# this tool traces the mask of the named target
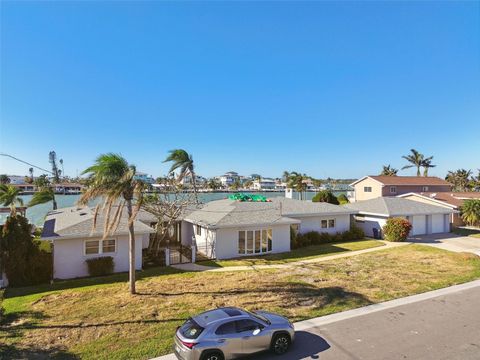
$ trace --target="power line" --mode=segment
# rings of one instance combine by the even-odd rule
[[[32,164],[20,159],[8,154],[2,153],[0,153],[1,156],[9,157],[17,161],[21,162],[30,166],[41,170],[51,174],[54,175],[54,173],[49,170],[44,169],[38,166]]]

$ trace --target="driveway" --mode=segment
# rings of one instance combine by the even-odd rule
[[[465,236],[461,236],[450,233],[445,234],[433,234],[408,238],[410,242],[434,247],[455,252],[466,252],[473,253],[480,256],[480,238],[477,238]]]

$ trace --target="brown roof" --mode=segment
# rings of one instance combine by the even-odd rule
[[[369,177],[378,181],[385,185],[410,185],[433,186],[452,186],[449,182],[437,177],[401,176],[389,176],[380,175],[376,176],[369,176]]]
[[[450,204],[458,207],[462,205],[465,199],[480,199],[480,192],[421,192],[420,195]]]

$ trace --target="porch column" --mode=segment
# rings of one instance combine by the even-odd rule
[[[165,250],[165,264],[166,266],[170,266],[170,250],[171,249],[167,248]]]
[[[192,243],[191,250],[191,262],[194,263],[196,262],[196,246],[193,244]]]

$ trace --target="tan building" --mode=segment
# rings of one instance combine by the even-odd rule
[[[355,189],[353,195],[349,200],[352,202],[372,199],[380,197],[390,197],[397,196],[409,193],[434,192],[450,192],[452,185],[443,179],[436,177],[401,176],[386,176],[380,175],[378,176],[365,176],[349,185]]]
[[[455,210],[459,210],[465,200],[470,199],[480,199],[480,192],[424,192],[420,193],[409,193],[401,195],[399,197],[424,203],[433,205],[442,206],[451,209]],[[451,222],[453,226],[461,226],[465,225],[461,217],[460,212],[452,213],[450,222]]]

